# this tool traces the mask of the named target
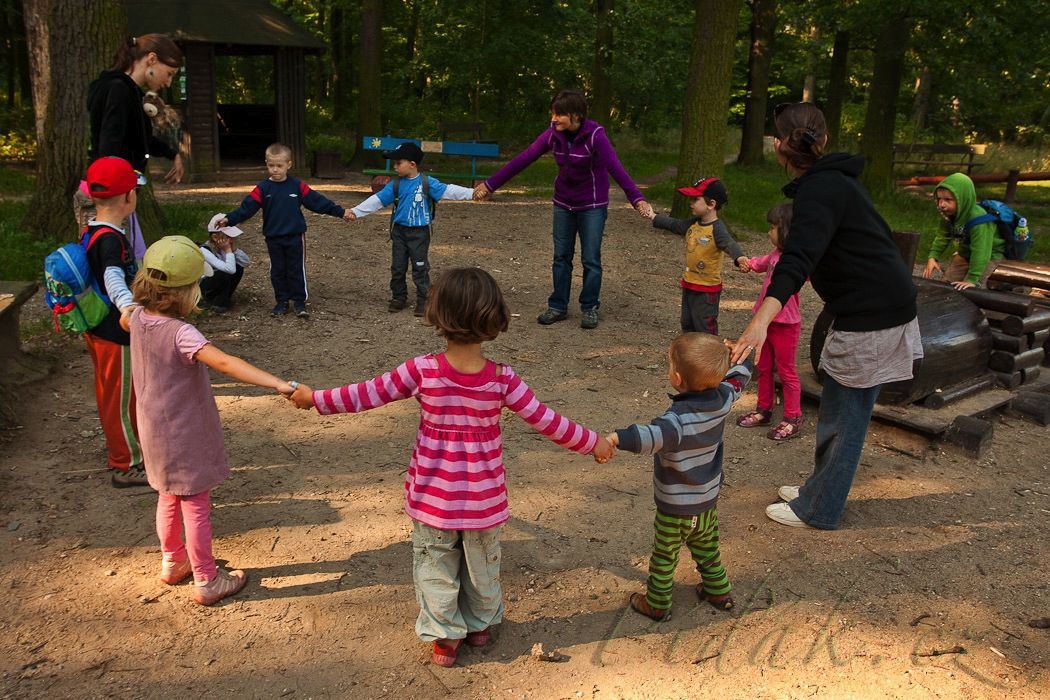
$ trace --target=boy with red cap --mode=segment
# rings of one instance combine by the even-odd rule
[[[718,178],[701,178],[690,187],[677,188],[679,193],[692,199],[691,210],[694,216],[688,219],[676,219],[669,216],[652,214],[653,226],[684,236],[686,245],[685,267],[680,283],[682,291],[681,316],[681,328],[683,332],[703,332],[718,335],[717,319],[719,307],[723,253],[728,253],[742,273],[749,270],[748,260],[739,245],[718,217],[718,212],[728,201],[727,189]]]
[[[96,399],[100,421],[105,435],[109,466],[114,470],[111,480],[113,487],[143,486],[147,484],[137,433],[134,392],[132,387],[130,359],[130,336],[120,325],[120,316],[134,308],[130,286],[136,270],[133,246],[119,224],[135,211],[137,202],[136,187],[144,183],[144,177],[136,174],[129,162],[119,157],[109,156],[94,161],[87,170],[86,184],[96,209],[95,218],[89,221],[82,234],[88,262],[99,289],[103,289],[110,302],[110,312],[99,325],[83,334],[94,365]]]

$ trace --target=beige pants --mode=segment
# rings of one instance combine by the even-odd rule
[[[948,263],[943,274],[944,280],[951,282],[961,281],[965,280],[969,271],[969,262],[958,253],[954,253]],[[999,261],[994,260],[990,260],[980,278],[978,283],[981,287],[985,287],[988,279],[997,266]]]

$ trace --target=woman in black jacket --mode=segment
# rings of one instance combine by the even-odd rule
[[[783,189],[793,201],[793,216],[785,248],[771,278],[766,297],[734,348],[733,359],[739,361],[763,345],[768,325],[791,296],[809,279],[833,319],[819,362],[825,374],[816,431],[815,470],[802,487],[784,486],[778,490],[782,501],[766,508],[769,518],[789,526],[837,529],[861,454],[874,404],[882,384],[912,378],[913,363],[923,356],[916,315],[916,289],[890,232],[858,178],[864,167],[864,157],[845,153],[823,154],[828,135],[823,113],[811,103],[779,105],[774,111],[776,158],[795,179]]]

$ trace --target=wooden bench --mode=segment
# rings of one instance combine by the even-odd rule
[[[970,175],[973,169],[983,164],[974,162],[974,157],[985,154],[986,144],[932,144],[910,143],[896,143],[893,147],[893,166],[941,166],[955,168],[965,168],[966,175]]]
[[[473,141],[433,141],[386,136],[382,137],[365,136],[363,140],[363,149],[374,151],[391,151],[404,142],[412,142],[419,145],[424,154],[435,154],[449,156],[470,157],[471,169],[469,173],[455,172],[440,172],[426,171],[427,174],[440,179],[457,179],[470,181],[471,186],[487,177],[477,172],[477,158],[499,158],[499,147],[497,143],[492,143]],[[385,169],[364,169],[364,175],[395,175],[388,159]]]
[[[50,369],[50,364],[46,361],[22,352],[18,328],[21,306],[39,290],[39,284],[35,282],[12,282],[0,281],[0,424],[12,425],[16,423],[14,408],[16,402],[8,397],[10,389],[46,377]]]

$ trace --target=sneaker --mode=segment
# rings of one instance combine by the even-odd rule
[[[308,310],[306,308],[305,303],[301,302],[295,302],[294,307],[296,316],[300,318],[309,318],[310,315]]]
[[[537,317],[537,322],[542,325],[549,325],[567,318],[567,311],[560,311],[550,308],[548,308]]]
[[[797,498],[799,494],[799,487],[795,486],[781,486],[778,490],[778,495],[781,500],[785,502],[789,502]]]
[[[424,317],[425,301],[423,300],[417,300],[414,308],[413,315],[416,317]]]
[[[160,577],[160,580],[167,585],[176,585],[180,583],[192,574],[192,567],[188,558],[179,561],[163,559]]]
[[[598,327],[599,323],[599,317],[597,308],[594,308],[583,311],[580,323],[580,327],[584,329],[594,329]]]
[[[111,477],[111,483],[113,487],[120,488],[143,486],[149,486],[143,463],[132,465],[128,470],[113,469]]]
[[[388,305],[388,312],[393,313],[398,312],[407,308],[407,301],[404,299],[391,299]]]
[[[271,316],[279,316],[289,313],[288,302],[278,302],[273,308],[271,312]]]
[[[194,586],[193,597],[194,602],[203,606],[209,606],[224,598],[234,595],[243,589],[248,579],[244,571],[236,570],[228,572],[220,568],[213,579],[205,583],[196,582]]]
[[[766,515],[772,520],[781,524],[793,527],[808,528],[812,527],[800,519],[793,511],[787,503],[780,502],[769,505],[766,509]]]

